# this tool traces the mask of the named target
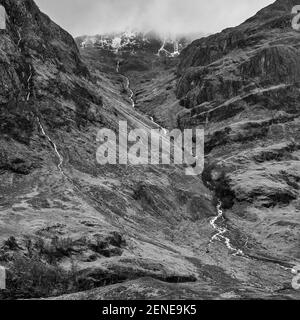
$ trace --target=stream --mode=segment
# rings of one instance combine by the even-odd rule
[[[27,88],[28,92],[26,97],[26,101],[29,101],[31,93],[30,81],[31,81],[33,75],[32,70],[32,68],[30,64],[29,66],[29,70],[30,74],[27,80]]]
[[[244,252],[241,250],[236,248],[231,244],[231,240],[227,237],[224,235],[229,232],[226,227],[222,227],[218,225],[218,221],[223,222],[225,221],[223,213],[222,206],[221,202],[218,203],[217,208],[218,215],[212,219],[211,218],[210,224],[216,232],[216,233],[210,240],[209,246],[215,241],[217,241],[224,242],[226,246],[233,254],[233,256],[245,256]]]
[[[129,98],[131,102],[132,108],[135,108],[135,102],[133,98],[134,97],[134,93],[130,87],[130,81],[128,77],[124,76],[126,80],[126,84],[125,88],[129,93]]]
[[[59,152],[57,146],[52,140],[46,133],[43,127],[39,117],[36,117],[39,127],[43,135],[49,142],[53,148],[57,157],[59,161],[58,166],[57,164],[58,169],[63,176],[69,180],[69,179],[65,173],[64,172],[62,167],[63,165],[64,160],[60,153]],[[31,86],[30,82],[31,82],[33,75],[32,65],[28,64],[29,68],[29,75],[27,79],[27,91],[26,100],[27,102],[30,100],[31,94]],[[22,38],[20,32],[18,31],[19,40],[17,45],[19,46],[20,42],[22,41]]]
[[[39,118],[37,116],[37,120],[42,133],[47,139],[53,148],[57,157],[59,161],[58,165],[57,166],[62,175],[68,179],[68,178],[64,172],[62,167],[63,165],[64,160],[60,153],[59,152],[57,146],[47,134],[46,134],[44,129]]]
[[[135,102],[133,98],[134,98],[134,93],[130,85],[130,79],[126,76],[125,75],[120,73],[120,62],[119,60],[117,61],[116,72],[119,74],[124,78],[126,82],[125,89],[128,93],[129,91],[129,100],[130,98],[132,108],[135,108]],[[154,121],[154,119],[152,116],[148,116],[149,120],[154,124],[161,130],[164,135],[166,135],[168,134],[168,130],[164,128]]]
[[[258,261],[266,263],[267,262],[271,263],[276,264],[282,269],[286,271],[291,271],[293,266],[288,266],[283,262],[273,259],[266,258],[252,255],[246,255],[241,249],[235,248],[232,244],[230,238],[224,235],[230,232],[225,226],[220,226],[220,224],[225,224],[225,220],[221,202],[218,202],[217,209],[218,215],[210,220],[210,224],[216,232],[210,240],[209,245],[207,249],[207,253],[211,252],[210,251],[210,246],[216,241],[218,241],[225,244],[233,256],[238,256],[246,258],[246,259]]]
[[[211,219],[210,224],[212,227],[216,232],[211,238],[209,243],[209,247],[216,241],[223,242],[233,255],[234,256],[245,256],[244,252],[241,250],[236,248],[231,244],[231,240],[227,237],[224,235],[229,232],[226,227],[223,227],[219,226],[220,223],[225,221],[223,213],[222,206],[221,202],[218,203],[217,209],[218,215]],[[118,73],[124,77],[126,81],[126,85],[125,88],[129,94],[129,98],[131,102],[133,108],[135,108],[135,103],[133,99],[134,93],[132,89],[130,87],[130,81],[128,77],[120,73],[120,62],[119,60],[117,61],[116,72]],[[153,117],[152,116],[148,116],[151,122],[158,126],[163,133],[167,135],[167,130],[161,127],[160,125],[155,122]]]

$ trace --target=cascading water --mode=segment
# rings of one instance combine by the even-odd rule
[[[42,133],[47,139],[50,143],[54,150],[56,155],[59,160],[58,166],[57,166],[62,175],[68,179],[68,178],[64,172],[62,167],[64,160],[60,153],[59,152],[57,146],[47,134],[46,134],[44,129],[39,118],[40,117],[37,117],[37,121],[39,125],[39,127]],[[31,94],[31,82],[33,75],[32,65],[28,64],[29,70],[29,75],[27,79],[27,91],[26,100],[27,102],[30,100]],[[22,40],[21,35],[19,31],[17,31],[18,33],[19,39],[17,45],[18,47]]]
[[[17,45],[19,47],[20,44],[22,40],[22,38],[19,30],[17,30],[18,36],[19,37]]]
[[[132,108],[135,108],[135,102],[133,98],[134,97],[134,93],[130,87],[130,82],[129,78],[125,76],[126,81],[126,85],[125,89],[129,92],[129,98],[131,102]]]
[[[130,87],[130,82],[129,78],[122,74],[121,75],[125,78],[126,82],[125,89],[128,93],[129,91],[129,98],[131,102],[132,107],[135,108],[135,102],[133,98],[134,94],[133,90]],[[149,117],[149,118],[155,125],[159,127],[159,128],[165,136],[166,135],[168,134],[168,131],[155,122],[153,117]],[[116,72],[120,74],[120,62],[119,60],[117,61]]]
[[[42,133],[47,139],[53,148],[57,157],[59,161],[58,165],[57,166],[59,170],[64,177],[68,178],[64,172],[62,167],[63,165],[64,160],[60,153],[59,152],[57,146],[47,134],[46,134],[44,129],[39,118],[37,116],[37,120]]]
[[[163,42],[163,43],[160,49],[158,50],[157,55],[158,56],[160,56],[160,53],[163,52],[170,53],[164,48],[166,43],[166,42],[165,38]]]
[[[229,238],[224,235],[229,231],[225,227],[221,227],[216,223],[220,220],[224,220],[224,217],[221,203],[219,203],[217,207],[218,215],[211,220],[210,225],[218,232],[211,238],[210,242],[210,246],[215,240],[224,241],[225,243],[227,248],[232,252],[234,256],[241,255],[239,256],[244,256],[244,254],[242,250],[233,247]]]
[[[130,87],[130,82],[129,78],[124,75],[120,73],[120,62],[119,60],[117,61],[116,72],[122,75],[123,78],[124,76],[125,82],[125,89],[128,93],[129,91],[129,98],[133,109],[134,107],[135,109],[135,102],[133,98],[134,97],[134,93]]]
[[[259,261],[263,260],[264,261],[262,258],[253,256],[247,255],[240,249],[236,248],[232,245],[231,240],[227,237],[224,234],[229,233],[228,228],[219,226],[218,220],[219,221],[221,220],[220,224],[225,222],[224,215],[222,208],[222,204],[220,201],[217,207],[218,215],[214,217],[214,218],[210,220],[210,224],[216,232],[216,234],[214,234],[210,240],[209,245],[207,249],[207,253],[209,253],[209,249],[215,240],[216,241],[224,242],[226,246],[232,253],[233,256],[238,256],[246,258],[246,259]],[[285,271],[291,271],[291,267],[287,267],[281,262],[276,262],[272,261]]]
[[[120,61],[119,60],[117,61],[116,72],[119,73],[120,67]]]
[[[160,56],[160,55],[163,51],[168,57],[172,57],[173,58],[179,55],[180,54],[179,49],[179,44],[177,40],[174,40],[173,47],[174,45],[174,52],[172,53],[165,49],[166,41],[166,39],[165,38],[161,47],[158,51],[156,55],[159,56]]]
[[[178,56],[180,54],[179,49],[179,45],[178,41],[175,41],[174,44],[174,51],[173,55],[176,56]]]
[[[26,101],[29,101],[31,93],[30,82],[32,78],[32,68],[30,64],[29,67],[30,74],[27,80],[27,88],[28,92],[27,94]]]

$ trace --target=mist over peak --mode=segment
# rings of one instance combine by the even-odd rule
[[[82,48],[93,47],[111,51],[116,53],[121,52],[130,52],[134,54],[136,50],[144,50],[149,51],[158,55],[162,54],[171,57],[177,57],[183,49],[197,37],[191,34],[189,35],[161,34],[154,31],[143,32],[127,30],[123,32],[115,32],[91,36],[85,35],[75,38],[77,45]],[[198,36],[202,36],[199,33]]]
[[[74,36],[102,34],[123,32],[125,30],[136,30],[140,32],[146,32],[150,30],[154,30],[162,35],[191,34],[205,34],[214,33],[228,27],[238,25],[259,10],[274,1],[270,0],[212,0],[208,1],[202,0],[117,0],[88,0],[84,1],[76,0],[37,0],[40,9],[52,17]]]

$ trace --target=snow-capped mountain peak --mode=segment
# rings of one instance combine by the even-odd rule
[[[95,47],[106,50],[112,51],[116,53],[125,51],[132,52],[138,50],[149,50],[158,55],[164,55],[170,57],[178,56],[183,48],[191,41],[185,37],[181,37],[161,36],[153,32],[146,32],[126,31],[124,32],[90,36],[83,36],[76,39],[78,46],[82,48]]]

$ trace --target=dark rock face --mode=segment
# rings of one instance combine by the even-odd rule
[[[254,16],[241,25],[235,28],[230,28],[226,29],[220,33],[204,38],[195,41],[189,46],[183,50],[179,67],[179,72],[181,73],[188,68],[202,66],[206,66],[218,60],[234,50],[243,49],[260,44],[265,41],[265,39],[273,38],[279,31],[283,32],[291,29],[291,11],[293,7],[298,4],[296,0],[277,0],[275,3],[261,10]],[[291,39],[286,39],[289,43]]]
[[[2,163],[5,158],[9,158],[10,151],[5,148],[7,144],[11,145],[14,140],[24,146],[18,148],[25,150],[28,156],[33,152],[32,140],[36,134],[37,124],[36,117],[46,122],[53,128],[61,124],[62,120],[56,120],[56,116],[62,119],[69,113],[69,117],[74,118],[74,114],[64,110],[57,101],[59,95],[61,99],[71,96],[75,104],[75,108],[82,116],[81,122],[88,117],[88,107],[81,107],[83,98],[87,103],[93,103],[102,99],[90,91],[86,83],[82,84],[80,78],[89,79],[89,71],[81,61],[78,49],[72,37],[50,20],[47,16],[40,12],[35,3],[31,0],[17,1],[1,0],[0,4],[7,10],[7,29],[1,31],[0,46],[0,136],[3,156],[1,166],[10,169],[15,172],[29,172],[33,167],[28,164],[29,159],[23,158],[17,160],[18,164],[17,169],[13,162]],[[76,101],[77,95],[81,96]]]
[[[300,97],[300,33],[291,28],[291,9],[298,2],[278,0],[236,28],[227,29],[218,34],[196,40],[181,53],[178,71],[180,78],[177,88],[177,96],[187,111],[178,115],[178,127],[185,128],[204,125],[206,129],[206,143],[205,148],[207,155],[206,169],[203,178],[215,186],[218,198],[222,200],[225,208],[229,209],[227,216],[234,223],[241,226],[241,231],[248,235],[247,228],[254,231],[257,220],[266,225],[261,230],[266,236],[255,234],[250,236],[272,253],[294,259],[299,259],[299,243],[300,235],[298,227],[285,231],[274,225],[287,213],[286,220],[292,222],[299,221],[300,179],[299,155],[300,139],[300,109],[299,105]]]
[[[248,20],[239,27],[225,30],[219,34],[195,41],[182,52],[178,72],[182,76],[177,89],[177,94],[187,108],[196,108],[200,112],[201,104],[208,102],[233,104],[237,101],[226,101],[240,95],[242,101],[246,98],[242,96],[249,94],[257,88],[267,88],[273,85],[288,84],[298,85],[299,81],[299,33],[291,29],[291,9],[297,1],[278,1],[273,5],[262,10],[253,18]],[[279,24],[274,23],[282,20],[286,23]],[[206,106],[202,105],[204,110]]]

